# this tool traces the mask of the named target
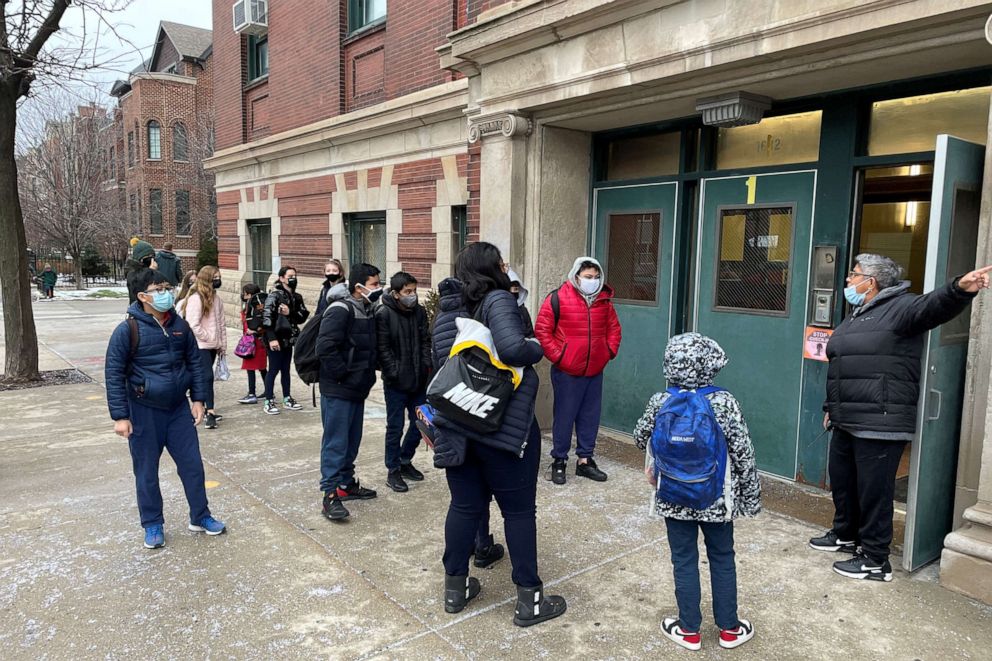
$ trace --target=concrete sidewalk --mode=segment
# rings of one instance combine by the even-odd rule
[[[676,611],[663,523],[645,517],[648,492],[638,467],[618,454],[599,461],[611,479],[602,485],[571,476],[566,487],[555,487],[542,476],[537,492],[541,573],[549,589],[568,598],[568,614],[531,630],[511,626],[514,594],[508,559],[476,574],[484,585],[482,595],[458,616],[445,615],[441,598],[443,526],[448,499],[442,471],[431,468],[431,456],[422,450],[416,459],[427,478],[403,495],[386,490],[382,448],[384,407],[377,391],[368,405],[358,476],[380,494],[376,500],[353,504],[351,521],[333,525],[320,515],[318,455],[321,420],[306,388],[293,384],[305,410],[266,417],[260,407],[235,404],[247,385],[240,370],[218,388],[218,410],[226,416],[217,430],[200,430],[212,511],[229,525],[229,534],[210,539],[185,531],[187,510],[171,459],[163,459],[162,486],[166,504],[167,548],[155,552],[142,549],[127,445],[112,433],[101,382],[104,345],[125,307],[121,301],[44,302],[38,309],[44,368],[59,369],[73,363],[99,380],[95,383],[0,393],[0,658],[309,658],[362,659],[551,658],[634,659],[687,654],[662,637],[658,620]],[[806,549],[806,539],[819,530],[785,516],[767,512],[736,527],[741,614],[756,626],[756,639],[737,651],[720,650],[704,596],[704,649],[695,658],[786,659],[981,659],[992,649],[992,609],[940,588],[934,581],[898,572],[892,584],[850,581],[829,571],[834,557]],[[495,536],[502,541],[499,513],[494,509]]]

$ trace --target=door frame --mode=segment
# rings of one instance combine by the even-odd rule
[[[819,180],[818,168],[803,168],[771,172],[746,173],[701,178],[698,211],[697,216],[694,220],[696,235],[695,255],[691,265],[693,269],[692,331],[698,328],[698,315],[700,307],[700,277],[703,257],[703,215],[706,209],[706,185],[708,181],[748,178],[752,176],[759,177],[811,173],[813,177],[810,214],[809,243],[806,247],[807,265],[805,277],[805,290],[802,322],[804,327],[809,317],[810,295],[809,286],[812,275],[813,257],[813,249],[816,244],[815,234],[817,191]],[[799,388],[800,398],[799,405],[794,413],[796,419],[795,426],[795,455],[791,477],[784,478],[794,482],[798,471],[801,446],[802,416],[802,394],[805,389],[807,374],[801,355],[798,366],[800,373]],[[792,244],[794,248],[803,248],[797,245],[796,230],[794,226]],[[797,352],[801,352],[802,337],[796,341]],[[766,203],[747,204],[747,206],[760,206]],[[791,206],[795,209],[796,201],[791,201]],[[783,477],[763,471],[758,472]]]

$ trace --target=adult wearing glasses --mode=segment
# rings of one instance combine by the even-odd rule
[[[962,313],[981,289],[988,288],[990,266],[967,273],[923,296],[909,292],[910,282],[900,280],[902,268],[889,257],[866,253],[856,256],[854,269],[848,273],[844,295],[853,310],[834,332],[826,347],[829,362],[826,391],[824,428],[833,430],[828,466],[835,512],[833,527],[822,536],[809,540],[813,550],[852,553],[852,558],[834,563],[834,571],[848,578],[890,581],[892,576],[889,554],[893,531],[893,503],[896,472],[906,444],[915,437],[922,355],[926,333]]]

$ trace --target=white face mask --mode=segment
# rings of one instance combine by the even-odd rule
[[[599,291],[601,286],[601,278],[596,278],[592,279],[580,278],[579,281],[580,288],[583,293],[587,295],[591,295]]]

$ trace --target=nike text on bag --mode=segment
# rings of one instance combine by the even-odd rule
[[[694,390],[668,389],[669,396],[656,416],[654,429],[651,439],[651,448],[657,480],[657,496],[660,501],[702,511],[715,504],[724,493],[728,454],[726,439],[706,395],[722,390],[712,386]]]
[[[512,378],[508,372],[493,365],[485,352],[473,346],[449,357],[428,386],[427,398],[432,407],[443,417],[479,433],[491,433],[499,430],[514,389]]]

